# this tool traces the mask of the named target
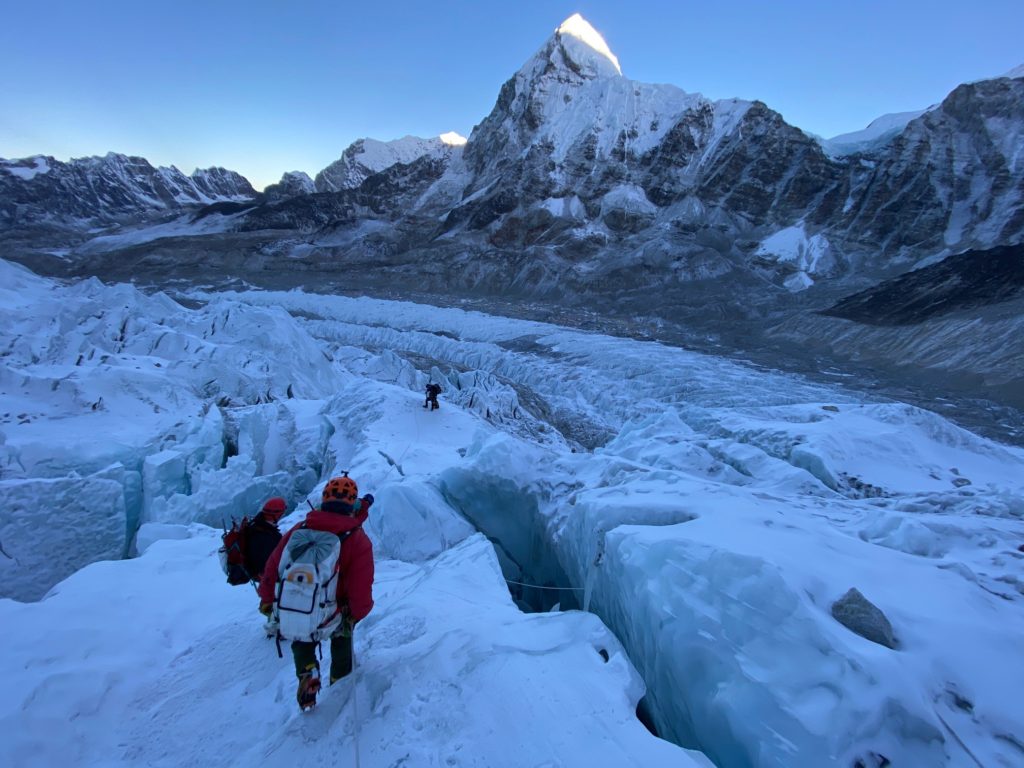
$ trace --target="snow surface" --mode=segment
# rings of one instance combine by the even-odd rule
[[[465,139],[452,132],[435,139],[425,139],[409,136],[386,142],[370,139],[364,139],[362,149],[356,156],[359,162],[368,169],[379,171],[398,163],[409,163],[430,152],[438,143],[448,146],[457,146],[465,143]]]
[[[0,483],[18,509],[0,509],[0,582],[13,600],[0,600],[2,764],[187,765],[349,761],[358,741],[363,765],[686,765],[700,759],[648,734],[632,714],[641,695],[661,735],[731,768],[849,766],[875,752],[898,765],[961,766],[1019,766],[1024,720],[1019,642],[1024,629],[1020,542],[1024,539],[1024,451],[980,438],[933,413],[685,350],[455,309],[293,292],[193,293],[199,308],[94,281],[62,286],[0,261]],[[345,468],[378,499],[367,527],[378,557],[376,608],[357,633],[358,679],[329,689],[313,715],[297,714],[289,660],[279,661],[262,632],[251,590],[225,586],[215,556],[220,518],[251,514],[268,495],[286,496],[296,522],[325,479]],[[877,646],[832,619],[830,604],[854,586],[889,616],[898,647]],[[421,408],[428,379],[444,387],[440,412]],[[74,522],[75,537],[53,531],[56,514]],[[51,563],[45,555],[56,547],[76,561]]]
[[[452,131],[441,134],[438,138],[440,139],[442,143],[452,146],[461,146],[467,143],[467,138],[462,136],[456,132]]]
[[[24,180],[30,180],[41,174],[46,174],[51,170],[46,158],[42,156],[38,156],[17,161],[12,161],[0,159],[0,169],[5,171]]]
[[[803,224],[798,224],[778,231],[761,241],[753,256],[788,266],[796,271],[785,282],[785,286],[791,291],[796,292],[805,289],[814,283],[813,277],[828,273],[835,265],[828,239],[822,234],[808,235]]]
[[[47,600],[32,605],[0,600],[0,620],[7,629],[0,666],[2,682],[0,760],[3,765],[275,766],[351,764],[357,747],[362,766],[551,765],[702,766],[682,750],[649,734],[632,713],[643,686],[613,635],[592,615],[581,613],[525,615],[512,605],[491,546],[477,533],[424,565],[378,559],[374,613],[360,625],[356,637],[357,673],[323,692],[315,712],[300,714],[294,702],[295,679],[289,654],[281,661],[257,620],[253,592],[226,586],[214,555],[219,542],[215,531],[199,526],[182,527],[150,545],[140,559],[94,564],[59,585]]]
[[[561,217],[574,220],[581,222],[586,221],[586,210],[584,205],[577,195],[559,198],[548,198],[540,202],[537,206],[547,211],[556,217]]]
[[[818,139],[824,149],[830,156],[839,157],[869,150],[882,146],[901,133],[908,123],[934,108],[929,106],[929,109],[887,114],[875,119],[864,129],[835,136],[829,139]]]
[[[644,190],[637,185],[626,184],[613,187],[601,200],[602,213],[615,209],[623,210],[631,213],[652,214],[656,213],[657,207],[648,199]]]
[[[76,254],[87,255],[108,252],[168,237],[188,237],[201,236],[229,231],[234,221],[242,214],[223,215],[219,214],[210,214],[196,221],[191,214],[161,224],[136,228],[118,228],[117,234],[97,236],[86,241],[75,249]],[[181,202],[192,202],[184,198]]]

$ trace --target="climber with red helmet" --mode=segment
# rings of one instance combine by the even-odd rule
[[[251,583],[258,583],[268,559],[282,537],[278,524],[286,509],[285,498],[275,497],[268,500],[252,519],[245,517],[239,522],[232,520],[231,530],[225,529],[222,539],[222,546],[218,552],[221,564],[229,584],[234,586]]]
[[[244,567],[254,580],[259,581],[264,570],[266,563],[282,537],[278,524],[287,507],[285,499],[281,497],[274,497],[267,500],[262,508],[244,529]]]
[[[370,493],[359,499],[357,484],[346,475],[332,478],[323,489],[321,507],[307,513],[305,520],[287,532],[270,555],[259,584],[260,613],[278,618],[280,606],[278,602],[290,576],[288,571],[301,556],[310,553],[301,545],[289,548],[289,542],[300,528],[309,531],[295,540],[322,532],[333,534],[339,538],[328,537],[340,548],[334,568],[337,574],[335,599],[337,615],[327,617],[323,624],[338,627],[330,633],[330,684],[348,675],[353,668],[352,635],[355,624],[366,616],[373,607],[372,590],[374,571],[372,544],[362,528],[374,499]],[[290,638],[282,633],[285,638],[294,640],[291,645],[299,684],[297,699],[303,709],[314,706],[320,686],[320,671],[316,656],[317,643]],[[324,636],[313,632],[316,638]],[[297,556],[294,550],[301,550]]]

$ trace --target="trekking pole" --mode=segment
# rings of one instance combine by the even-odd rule
[[[358,682],[356,660],[355,628],[353,625],[352,634],[352,649],[351,651],[352,663],[353,692],[352,690],[354,730],[353,735],[355,759],[355,768],[360,768],[360,758],[359,735],[360,725],[357,693],[358,687]]]

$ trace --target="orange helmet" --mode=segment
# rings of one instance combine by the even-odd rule
[[[336,500],[344,502],[348,504],[354,504],[358,496],[358,489],[355,481],[346,475],[342,477],[337,477],[329,480],[323,491],[322,498],[324,502]]]

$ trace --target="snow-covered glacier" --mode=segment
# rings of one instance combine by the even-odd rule
[[[1020,765],[1024,758],[1024,670],[1018,662],[1024,595],[1024,451],[976,436],[929,411],[678,348],[451,308],[293,292],[143,294],[131,286],[52,282],[0,261],[0,526],[1,700],[2,761],[124,765],[287,764],[297,759],[344,760],[357,749],[364,765],[609,766],[613,765],[826,766]],[[329,689],[312,717],[293,711],[291,672],[262,635],[251,590],[224,585],[215,556],[221,522],[253,513],[267,496],[284,495],[296,521],[328,477],[344,468],[378,499],[367,527],[378,559],[377,606],[358,632],[356,683]],[[440,411],[424,410],[422,391],[430,379],[444,387]],[[851,589],[861,595],[860,622],[845,618]],[[661,739],[635,718],[638,703]]]

